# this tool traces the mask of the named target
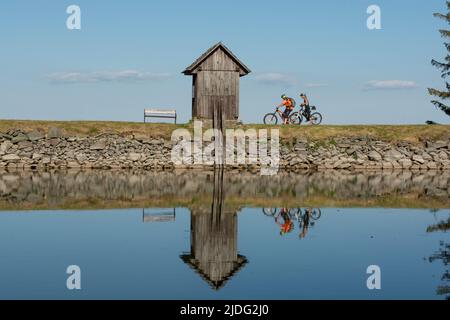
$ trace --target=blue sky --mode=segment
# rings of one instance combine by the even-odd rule
[[[264,114],[271,111],[283,92],[298,99],[299,92],[305,92],[324,115],[327,124],[361,124],[424,123],[427,119],[449,124],[449,118],[432,106],[426,88],[430,86],[442,87],[443,83],[437,70],[430,65],[431,58],[444,58],[446,51],[437,30],[447,25],[433,17],[432,13],[445,11],[445,0],[410,1],[404,0],[349,0],[345,1],[323,0],[319,1],[293,0],[267,1],[263,0],[229,1],[202,0],[128,1],[84,0],[60,1],[42,0],[37,1],[11,0],[0,3],[0,119],[83,120],[109,120],[142,121],[143,108],[153,106],[171,107],[178,110],[182,121],[190,120],[191,79],[181,74],[185,67],[216,42],[222,41],[254,72],[241,79],[241,119],[245,122],[261,122]],[[70,32],[66,27],[66,8],[74,3],[82,9],[82,30]],[[382,30],[367,30],[367,7],[372,4],[380,5],[382,15]]]

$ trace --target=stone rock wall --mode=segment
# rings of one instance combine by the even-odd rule
[[[62,130],[52,127],[46,134],[38,131],[28,132],[23,132],[19,130],[11,130],[5,133],[0,133],[0,169],[29,169],[38,170],[61,169],[133,169],[171,170],[175,168],[171,160],[171,152],[174,144],[170,141],[133,135],[124,137],[112,134],[93,137],[76,137],[66,136]],[[407,141],[392,143],[376,140],[366,137],[341,138],[325,141],[309,141],[305,139],[298,139],[294,145],[284,145],[282,140],[280,153],[281,159],[280,168],[287,170],[386,170],[397,169],[420,170],[450,170],[450,140],[442,141],[426,141],[418,145]],[[239,166],[235,165],[232,169],[257,170],[260,165],[249,165]],[[191,168],[199,166],[183,166],[183,168]]]

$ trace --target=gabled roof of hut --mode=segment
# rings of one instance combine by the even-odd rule
[[[183,74],[188,75],[192,75],[195,70],[207,59],[215,52],[220,49],[222,49],[237,65],[241,68],[245,75],[251,73],[251,70],[234,55],[232,51],[225,46],[221,41],[210,48],[189,66],[183,71]]]
[[[248,262],[247,257],[240,255],[238,255],[237,261],[233,261],[233,266],[235,267],[220,279],[213,279],[212,275],[208,274],[208,272],[201,269],[198,261],[190,254],[186,254],[179,257],[188,265],[198,274],[200,275],[202,279],[208,283],[210,287],[217,291],[223,288],[227,282],[243,268]]]

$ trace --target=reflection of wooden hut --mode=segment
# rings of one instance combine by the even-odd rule
[[[201,209],[193,210],[191,216],[191,253],[181,256],[182,260],[195,270],[209,283],[212,288],[218,290],[224,286],[226,282],[238,272],[248,261],[245,257],[238,254],[237,243],[237,233],[238,221],[237,212],[228,212],[224,209],[223,178],[223,172],[216,175],[213,200],[212,209]]]
[[[216,220],[211,213],[203,212],[193,212],[191,219],[191,254],[182,255],[182,260],[189,265],[201,275],[213,288],[217,290],[223,287],[227,281],[237,273],[248,261],[245,257],[238,254],[237,245],[237,213],[225,213]]]

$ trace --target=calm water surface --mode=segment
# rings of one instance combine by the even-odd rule
[[[448,221],[449,217],[447,185],[442,185],[441,177],[409,177],[409,187],[398,192],[395,202],[404,204],[404,198],[413,197],[434,204],[441,204],[441,208],[409,209],[373,208],[369,205],[384,193],[372,187],[360,190],[366,196],[363,202],[348,198],[353,204],[370,203],[362,207],[320,207],[308,202],[308,198],[321,199],[328,204],[341,196],[335,192],[324,199],[318,195],[330,193],[330,189],[312,191],[296,202],[300,196],[294,192],[281,195],[272,190],[276,197],[263,196],[270,203],[278,204],[280,196],[291,208],[275,205],[265,208],[236,203],[235,193],[239,191],[244,203],[259,202],[256,194],[246,193],[238,183],[230,184],[229,177],[221,173],[191,179],[191,185],[178,184],[164,176],[152,177],[159,181],[163,178],[190,199],[210,180],[211,187],[202,199],[183,206],[177,205],[182,200],[174,195],[158,206],[139,208],[142,183],[135,183],[136,189],[126,188],[139,203],[132,202],[127,194],[108,199],[113,202],[121,199],[123,209],[108,209],[86,200],[82,192],[87,186],[63,184],[60,179],[69,175],[55,175],[41,182],[42,176],[10,174],[1,175],[0,184],[3,210],[0,215],[0,299],[30,298],[95,299],[311,299],[445,299],[448,291]],[[69,291],[66,287],[66,267],[77,264],[82,270],[82,291]],[[368,291],[366,268],[371,265],[379,265],[382,273],[382,290]],[[100,194],[115,193],[107,185],[105,177],[96,178],[103,183],[89,185]],[[62,200],[61,190],[66,190],[65,199],[78,199],[70,208],[53,208]],[[335,181],[309,177],[307,188],[319,185],[330,186]],[[171,193],[167,190],[154,201]],[[344,181],[359,181],[347,176]],[[206,179],[195,185],[195,179]],[[385,175],[379,182],[392,176]]]

